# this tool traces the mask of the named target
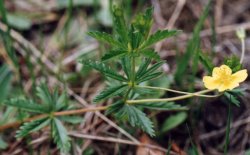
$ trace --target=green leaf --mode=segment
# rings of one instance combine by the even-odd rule
[[[197,70],[198,61],[200,42],[200,32],[202,28],[203,24],[209,13],[210,3],[211,5],[210,1],[209,3],[205,8],[197,24],[196,25],[191,39],[188,41],[186,51],[184,55],[177,61],[177,69],[175,75],[175,79],[177,83],[181,84],[183,80],[184,75],[188,69],[189,61],[192,60],[193,64],[193,75]],[[192,59],[193,57],[193,61]]]
[[[130,43],[129,46],[131,46],[132,49],[137,49],[140,45],[143,40],[143,36],[142,35],[139,31],[135,29],[133,25],[131,25],[129,32]],[[129,47],[128,49],[130,49]]]
[[[94,102],[96,102],[112,97],[120,94],[125,91],[128,87],[128,85],[127,84],[123,84],[125,85],[113,86],[109,87],[104,90],[98,95],[95,97]]]
[[[105,112],[106,115],[112,114],[117,112],[124,106],[124,102],[120,100],[114,103],[109,106],[108,107],[108,108]]]
[[[38,104],[31,100],[27,100],[18,98],[14,99],[11,99],[4,102],[4,104],[8,106],[12,106],[18,108],[28,111],[38,113],[45,113],[49,112],[49,108],[47,106],[40,104]]]
[[[88,36],[89,35],[94,38],[98,40],[106,43],[111,45],[115,47],[117,46],[122,47],[123,45],[122,46],[120,42],[115,40],[114,37],[111,36],[111,35],[104,32],[100,32],[96,31],[94,32],[88,32]]]
[[[68,106],[68,100],[66,92],[64,92],[59,96],[61,97],[57,98],[55,102],[56,102],[56,111],[59,111],[67,106]]]
[[[88,61],[84,62],[82,60],[81,64],[82,63],[87,66],[90,67],[91,67],[95,69],[100,72],[106,76],[119,81],[126,82],[127,80],[127,79],[120,75],[115,72],[104,64],[105,63],[97,62]]]
[[[79,116],[62,116],[61,115],[60,120],[67,123],[76,124],[78,124],[82,122],[83,122],[83,118]]]
[[[199,59],[202,64],[207,70],[211,75],[212,73],[212,69],[213,71],[214,66],[211,59],[207,56],[209,55],[204,54],[203,52],[199,52]]]
[[[137,80],[135,81],[139,83],[150,80],[157,78],[162,75],[162,72],[157,72],[155,73],[147,74],[144,76],[143,76]]]
[[[153,128],[153,124],[149,118],[147,117],[145,113],[144,113],[140,110],[134,106],[125,104],[116,114],[116,117],[120,119],[124,119],[128,120],[128,122],[132,125],[130,126],[136,127],[140,127],[140,128],[151,136],[155,136],[155,132]]]
[[[96,3],[95,2],[94,0],[73,0],[73,5],[74,7],[79,6],[92,6]],[[69,4],[69,0],[57,0],[55,1],[57,5],[55,6],[59,9],[62,9],[67,8]]]
[[[117,7],[118,6],[113,6],[113,11],[112,9],[113,15],[113,23],[114,29],[117,33],[119,36],[119,38],[122,43],[123,44],[127,45],[128,41],[128,35],[127,31],[128,33],[127,27],[125,23],[125,21],[124,14],[122,9]]]
[[[70,138],[68,136],[67,130],[65,128],[61,122],[61,121],[56,118],[55,117],[52,121],[52,136],[54,141],[57,145],[58,148],[63,152],[67,152],[69,151],[71,146],[70,143]]]
[[[152,49],[148,49],[144,50],[140,53],[147,58],[151,58],[155,60],[160,61],[161,59],[159,54]]]
[[[6,66],[8,65],[3,65],[2,67],[1,65],[0,72],[0,93],[1,91],[0,96],[0,104],[4,101],[8,94],[10,89],[10,87],[12,76],[10,69]]]
[[[232,103],[238,107],[240,107],[240,102],[237,98],[236,96],[229,92],[224,92],[224,96],[226,97],[228,101]]]
[[[127,56],[121,59],[121,63],[123,70],[127,77],[127,79],[129,79],[130,80],[132,76],[132,71],[131,67],[132,69],[131,64],[130,57]]]
[[[144,38],[145,39],[147,38],[150,31],[151,25],[152,27],[153,20],[152,16],[153,12],[153,7],[148,8],[143,14],[138,14],[133,21],[132,24],[138,32],[140,32]]]
[[[1,136],[0,137],[0,151],[2,149],[6,149],[8,146],[8,144],[3,140]]]
[[[37,93],[37,95],[43,102],[45,104],[51,108],[49,109],[54,109],[55,105],[55,102],[54,104],[53,99],[47,86],[45,83],[41,83],[36,89]]]
[[[44,118],[36,120],[35,120],[31,122],[24,123],[16,133],[16,137],[19,138],[27,136],[28,134],[33,132],[38,131],[48,125],[49,125],[50,121],[50,119],[48,118]]]
[[[139,72],[136,76],[137,76],[137,79],[139,79],[145,76],[155,72],[158,68],[162,66],[164,62],[163,61],[159,61],[161,62],[158,62],[154,64],[146,70],[143,69],[143,70]]]
[[[144,42],[140,48],[140,49],[144,49],[160,41],[169,37],[170,37],[174,36],[180,33],[180,31],[174,30],[158,30],[157,32],[149,36],[149,38]]]
[[[174,103],[175,102],[160,102],[158,103],[148,103],[138,104],[137,107],[141,107],[149,109],[158,110],[171,110],[175,111],[176,109],[176,111],[181,110],[179,111],[184,110],[188,110],[188,108],[187,107],[183,107],[179,105]]]
[[[127,54],[127,51],[123,51],[119,50],[118,51],[114,50],[115,51],[112,51],[106,54],[102,57],[102,61],[105,61],[116,58],[119,58]]]
[[[180,112],[167,118],[163,124],[162,129],[161,131],[164,132],[166,132],[176,127],[181,124],[185,121],[187,117],[187,113],[185,112]]]
[[[229,57],[224,60],[224,64],[230,67],[231,68],[233,73],[234,73],[242,69],[242,63],[241,65],[240,60],[237,56],[233,55],[234,56]]]
[[[143,61],[140,65],[138,71],[136,72],[136,76],[137,78],[142,76],[146,71],[149,65],[150,65],[151,59],[147,59],[143,60]]]
[[[32,21],[24,15],[18,14],[7,14],[8,22],[11,27],[21,30],[29,30],[27,29],[31,28],[32,24]]]

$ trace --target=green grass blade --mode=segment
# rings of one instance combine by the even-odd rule
[[[175,79],[178,84],[181,84],[183,79],[183,77],[187,70],[190,61],[191,59],[193,63],[192,70],[194,75],[197,70],[197,68],[199,56],[200,40],[200,32],[207,16],[208,16],[211,2],[211,0],[206,6],[203,12],[203,13],[195,27],[192,38],[189,40],[187,46],[185,54],[183,55],[177,63],[177,70],[175,74]]]

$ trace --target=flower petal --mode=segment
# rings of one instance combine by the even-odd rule
[[[232,74],[232,70],[226,65],[221,65],[220,67],[216,67],[213,69],[212,76],[217,78],[225,76],[228,76]]]
[[[204,76],[203,78],[204,86],[208,89],[212,90],[218,88],[220,85],[220,83],[218,79],[210,76]]]
[[[247,77],[248,76],[247,71],[246,69],[242,70],[241,70],[237,72],[232,75],[233,81],[239,83],[245,81]]]
[[[221,85],[220,86],[218,89],[220,93],[221,92],[227,90],[231,90],[239,86],[239,83],[233,81],[229,81],[231,82],[224,83]]]

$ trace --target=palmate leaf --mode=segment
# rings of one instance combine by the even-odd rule
[[[69,139],[67,131],[59,119],[55,118],[53,118],[52,123],[52,136],[55,143],[59,149],[63,152],[67,152],[69,151],[71,146],[70,143],[70,137]]]
[[[176,35],[181,32],[177,30],[158,30],[157,32],[149,36],[149,38],[142,44],[141,49],[144,49],[164,39],[170,37],[171,37]]]
[[[177,110],[177,111],[180,110],[188,110],[188,108],[187,107],[183,107],[179,105],[174,103],[175,102],[160,102],[158,103],[148,103],[138,104],[137,107],[148,108],[146,109],[161,110],[174,110],[172,111]]]
[[[140,32],[140,35],[141,33],[144,39],[146,39],[147,38],[150,31],[151,25],[152,27],[153,20],[152,16],[153,12],[153,7],[151,7],[147,9],[143,14],[139,14],[137,15],[132,23],[132,24],[135,28],[136,30]]]
[[[41,83],[36,89],[37,93],[37,95],[43,102],[45,104],[51,108],[49,109],[54,109],[55,105],[54,101],[53,103],[53,98],[51,94],[50,93],[49,89],[45,83]]]
[[[128,33],[127,27],[125,21],[123,10],[117,6],[114,6],[112,11],[113,15],[113,23],[114,29],[117,33],[119,36],[120,41],[124,44],[127,45],[128,41],[128,35],[127,31]]]
[[[116,58],[119,58],[127,54],[127,51],[122,50],[124,51],[120,50],[115,50],[111,51],[103,56],[102,59],[102,61],[105,61]]]
[[[88,36],[89,35],[94,38],[98,40],[106,43],[111,45],[115,47],[117,46],[122,47],[123,45],[118,41],[114,39],[115,38],[111,36],[111,35],[104,32],[100,32],[96,31],[94,32],[88,32]]]
[[[147,58],[151,58],[155,60],[160,61],[161,60],[160,56],[157,52],[152,49],[148,49],[144,50],[140,53]]]
[[[31,100],[20,99],[16,98],[18,99],[11,99],[4,102],[4,104],[8,106],[12,106],[18,108],[28,111],[38,113],[47,113],[49,111],[49,107],[43,104],[38,104]]]
[[[126,84],[122,84],[124,85],[113,86],[109,87],[104,90],[98,95],[95,97],[94,102],[97,102],[108,98],[113,97],[120,94],[126,90],[127,88],[128,90],[128,85]]]
[[[87,66],[95,69],[100,72],[106,76],[119,81],[126,82],[127,80],[127,79],[120,75],[116,73],[111,69],[108,67],[103,63],[99,62],[87,61],[82,61],[80,62]]]
[[[143,38],[142,33],[141,35],[140,31],[136,30],[132,24],[129,31],[129,40],[130,38],[129,47],[130,45],[132,49],[137,49],[140,45],[144,39]]]
[[[27,136],[29,133],[33,132],[38,131],[46,126],[48,126],[50,123],[50,119],[48,118],[44,118],[36,120],[35,120],[31,122],[24,123],[16,133],[16,137],[19,138]]]
[[[128,120],[128,122],[132,125],[130,126],[136,127],[140,127],[140,128],[151,136],[155,136],[155,132],[153,128],[153,124],[149,118],[147,117],[145,113],[144,113],[140,110],[134,106],[132,105],[124,104],[124,105],[116,114],[116,118],[124,120],[122,119]]]

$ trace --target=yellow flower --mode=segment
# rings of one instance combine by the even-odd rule
[[[239,86],[239,83],[245,81],[248,75],[246,69],[242,70],[239,71],[233,74],[232,75],[232,70],[226,65],[221,65],[220,67],[216,67],[213,69],[212,76],[204,76],[203,79],[204,84],[206,88],[210,90],[217,89],[221,92],[227,90],[231,90]]]

